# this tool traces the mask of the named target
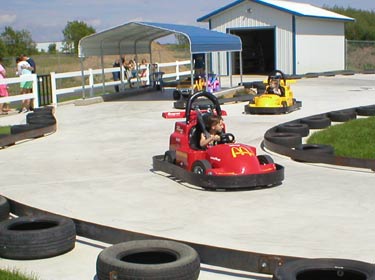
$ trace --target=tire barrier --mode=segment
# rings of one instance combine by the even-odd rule
[[[6,198],[0,196],[0,221],[7,220],[9,217],[10,208],[9,210],[9,204]]]
[[[268,132],[270,133],[266,133],[264,137],[268,140],[276,144],[278,144],[286,147],[293,148],[301,145],[302,143],[302,139],[301,135],[296,133],[280,132]]]
[[[276,127],[276,132],[280,132],[295,133],[299,134],[301,137],[305,137],[308,136],[310,128],[309,127],[307,124],[299,122],[290,122],[282,124],[281,124]]]
[[[0,257],[10,259],[23,260],[27,260],[47,258],[63,254],[73,249],[75,245],[76,234],[74,222],[68,218],[51,215],[45,215],[43,216],[23,216],[5,221],[0,223]]]
[[[300,257],[274,255],[234,249],[219,247],[196,243],[178,240],[168,239],[158,236],[152,235],[101,225],[86,221],[70,218],[74,222],[76,230],[76,235],[110,244],[116,244],[131,241],[136,241],[155,240],[167,240],[182,243],[194,249],[199,255],[200,262],[209,265],[217,266],[232,269],[265,274],[273,274],[276,268],[290,261],[301,259]],[[52,213],[30,206],[20,203],[11,199],[7,198],[10,205],[11,213],[20,216],[30,216],[53,215]]]
[[[307,117],[299,120],[300,122],[308,125],[309,129],[322,129],[330,126],[331,125],[331,121],[329,117],[326,116],[328,115],[316,115],[314,116]]]
[[[373,106],[363,106],[356,108],[356,111],[357,115],[362,116],[375,116],[375,105],[371,105]]]
[[[154,242],[161,244],[161,240],[167,240],[168,242],[158,248],[158,252],[162,251],[166,255],[164,250],[171,245],[164,245],[168,244],[182,243],[194,249],[198,254],[200,262],[209,265],[232,269],[271,275],[277,275],[283,272],[282,267],[289,267],[289,263],[300,261],[302,266],[307,258],[294,256],[276,255],[219,247],[196,243],[169,239],[137,232],[97,224],[90,222],[62,216],[58,216],[67,219],[71,219],[74,223],[77,235],[91,239],[111,244],[122,244],[131,241],[140,241],[132,244],[140,252],[149,252],[151,247],[156,244],[150,245],[151,240],[158,240]],[[123,273],[124,262],[130,262],[131,259],[133,263],[141,262],[145,256],[142,254],[134,254],[134,251],[130,253],[129,245],[115,245],[101,251],[97,259],[97,264],[98,274],[104,272],[104,275],[97,275],[99,280],[106,279],[107,272],[110,268],[109,266],[118,259],[122,259],[119,268],[108,272],[109,277],[113,275],[112,279],[141,279],[139,278],[115,278],[119,272]],[[12,213],[18,216],[32,216],[55,215],[53,213],[20,203],[11,199],[7,198]],[[198,266],[198,261],[195,257],[191,249],[187,249],[190,261],[188,267],[190,277],[194,277]],[[176,267],[177,258],[172,256],[180,249],[174,249],[170,259],[172,264]],[[125,253],[121,256],[114,257],[114,251],[118,250]],[[300,280],[323,279],[321,278],[297,278]],[[345,278],[339,280],[357,280],[357,278]],[[147,250],[142,245],[145,242],[149,245]],[[130,260],[125,257],[129,254],[132,255]],[[373,280],[373,278],[358,278],[365,279]],[[194,278],[180,278],[183,279],[196,279]],[[162,277],[158,279],[170,279]],[[290,278],[281,278],[285,280]],[[329,277],[325,279],[331,280]],[[375,266],[372,267],[375,271]],[[336,278],[331,279],[336,280]]]
[[[200,272],[200,262],[198,253],[191,247],[182,243],[168,240],[143,240],[141,241],[132,241],[116,244],[103,250],[98,256],[96,266],[97,276],[99,280],[123,279],[126,280],[147,279],[184,280],[197,280]]]
[[[298,260],[290,262],[281,267],[277,268],[273,276],[272,280],[310,280],[314,279],[337,280],[375,280],[375,272],[374,265],[369,263],[343,259],[306,259],[304,260]]]
[[[356,110],[341,110],[339,111],[334,111],[327,114],[327,115],[333,123],[334,122],[345,122],[351,120],[356,119],[357,115]]]
[[[298,124],[303,124],[308,125],[309,129],[324,129],[331,125],[331,122],[342,122],[356,119],[357,115],[366,116],[371,116],[375,115],[375,105],[371,105],[367,106],[363,106],[342,110],[334,111],[323,114],[315,115],[299,119],[273,127],[266,131],[262,145],[269,150],[282,155],[287,156],[296,161],[302,162],[319,163],[342,166],[369,169],[375,171],[375,159],[364,159],[335,156],[333,146],[325,145],[297,144],[298,141],[295,135],[302,135],[302,131],[306,135],[306,131],[299,127]],[[287,132],[279,132],[287,130]],[[290,136],[294,133],[294,137]]]
[[[56,131],[56,120],[54,114],[54,107],[50,106],[40,108],[35,108],[34,112],[26,114],[26,124],[20,125],[14,125],[10,126],[9,131],[5,134],[0,134],[0,147],[5,147],[13,145],[18,142],[23,140],[28,139],[38,138],[54,132]]]

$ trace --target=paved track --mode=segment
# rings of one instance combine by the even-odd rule
[[[161,112],[174,110],[171,92],[167,90],[163,93],[152,93],[116,101],[94,104],[88,106],[60,105],[57,109],[58,131],[50,136],[24,142],[0,151],[0,159],[2,179],[0,193],[17,201],[56,213],[111,226],[182,240],[219,246],[265,253],[309,257],[343,258],[374,262],[375,250],[374,234],[375,228],[375,210],[373,206],[375,195],[375,174],[368,170],[345,168],[315,164],[298,163],[282,156],[271,154],[275,161],[285,166],[285,180],[282,185],[272,188],[252,191],[218,192],[203,191],[197,188],[180,184],[164,176],[152,172],[152,156],[164,153],[168,148],[169,135],[172,131],[175,121],[161,118]],[[225,119],[228,132],[234,133],[238,141],[258,147],[258,153],[267,153],[259,148],[264,132],[270,127],[286,121],[329,111],[363,105],[375,104],[375,75],[356,75],[303,79],[292,86],[296,99],[303,102],[301,110],[285,115],[264,116],[242,114],[244,103],[230,104],[221,106],[229,113]],[[41,280],[72,280],[95,279],[95,267],[96,257],[103,248],[109,245],[78,237],[76,248],[67,254],[50,259],[25,261],[0,260],[0,267],[14,267],[38,274]],[[203,265],[199,280],[216,279],[269,279],[267,275],[257,275]],[[26,116],[18,114],[0,118],[0,125],[23,123]],[[244,81],[253,81],[255,77],[247,77]]]

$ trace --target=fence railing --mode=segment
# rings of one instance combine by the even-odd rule
[[[8,85],[13,84],[21,84],[19,83],[31,81],[32,83],[32,93],[23,94],[19,94],[6,97],[0,97],[0,103],[8,103],[12,102],[25,100],[30,99],[32,99],[34,107],[39,107],[38,96],[37,75],[35,74],[31,74],[27,75],[22,75],[21,77],[11,78],[2,79],[0,80],[0,84],[4,84]]]
[[[89,97],[93,96],[94,89],[103,87],[103,81],[97,76],[101,76],[104,74],[111,74],[115,72],[121,72],[121,67],[110,67],[112,68],[96,69],[90,69],[83,71],[79,71],[63,73],[51,73],[53,103],[57,105],[57,97],[64,94],[76,92],[82,92],[83,85],[73,87],[61,88],[57,88],[57,83],[59,79],[63,79],[77,77],[81,77],[85,83],[84,85],[85,89],[89,91]],[[117,86],[115,85],[126,87],[130,82],[134,83],[138,80],[144,82],[146,86],[152,85],[153,81],[152,78],[152,74],[156,72],[163,72],[163,69],[169,67],[175,67],[175,72],[164,74],[163,78],[173,78],[179,81],[180,77],[190,75],[190,71],[182,71],[180,66],[189,65],[190,67],[190,59],[185,61],[179,61],[168,63],[164,63],[148,64],[147,67],[139,67],[138,72],[146,70],[144,77],[139,77],[139,76],[129,79],[127,79],[125,74],[121,75],[120,81],[104,81],[104,87],[111,86]],[[122,69],[122,74],[126,70]]]
[[[137,75],[133,78],[127,79],[125,74],[121,75],[120,81],[106,80],[103,81],[103,74],[112,74],[115,72],[124,72],[124,69],[120,67],[115,67],[100,69],[88,69],[83,71],[79,71],[60,73],[50,72],[52,101],[53,105],[57,105],[59,96],[67,94],[82,92],[82,97],[85,97],[85,92],[87,89],[89,92],[89,97],[92,97],[95,89],[102,87],[104,92],[107,86],[125,86],[130,83],[143,82],[144,84],[149,86],[153,84],[153,73],[160,72],[165,72],[162,78],[179,80],[181,77],[190,75],[191,71],[184,71],[180,66],[186,66],[184,67],[190,70],[190,60],[162,63],[151,64],[138,68],[138,73],[145,70],[145,73],[142,78]],[[38,97],[40,93],[38,87],[38,76],[34,74],[13,78],[8,78],[0,80],[0,84],[15,84],[27,81],[32,81],[33,85],[32,93],[26,94],[19,94],[6,97],[0,97],[0,103],[5,103],[25,100],[30,99],[34,99],[34,107],[39,107]],[[59,88],[58,86],[59,80],[66,79],[76,79],[77,77],[81,77],[82,84],[78,86]],[[174,71],[163,71],[164,69],[174,67]]]

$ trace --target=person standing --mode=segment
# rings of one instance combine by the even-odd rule
[[[32,74],[36,74],[36,64],[34,60],[32,58],[27,56],[28,55],[22,54],[21,56],[23,60],[25,60],[32,68],[31,70]],[[34,106],[33,105],[33,99],[30,100],[29,109],[31,111],[33,111]],[[32,92],[32,87],[31,90],[30,92]]]
[[[31,58],[24,54],[21,55],[22,60],[25,60],[32,68],[31,72],[33,73],[31,74],[35,74],[36,72],[36,65],[35,61]]]
[[[31,75],[32,73],[33,67],[26,61],[26,57],[24,56],[20,56],[17,60],[17,71],[20,77],[24,75]],[[32,91],[33,82],[31,81],[20,82],[21,94],[25,94],[33,92]],[[22,101],[22,103],[21,107],[18,112],[20,113],[23,112],[28,112],[31,108],[30,109],[31,105],[30,99],[26,99]]]
[[[120,71],[115,71],[117,72],[112,72],[114,82],[115,81],[119,81],[120,79]],[[116,59],[112,66],[118,68],[116,67],[120,67],[121,63],[120,65],[120,60],[118,59]],[[115,92],[119,92],[119,85],[116,84],[114,87],[115,87]]]
[[[113,62],[113,67],[119,67],[121,70],[121,66],[124,62],[125,60],[122,56],[120,61],[120,59],[116,59],[114,63]],[[115,71],[117,72],[112,72],[114,82],[115,81],[119,81],[121,78],[121,72],[119,71]],[[115,85],[115,91],[118,92],[119,92],[119,85]]]
[[[199,75],[199,76],[204,74],[205,72],[205,58],[204,54],[195,54],[193,55],[194,67],[194,71],[195,75]]]
[[[0,98],[9,96],[7,84],[0,84]],[[3,60],[1,56],[0,59],[0,81],[4,80],[6,77],[6,71],[4,67],[3,66]],[[8,114],[9,108],[7,103],[0,103],[0,114],[5,115],[3,114]]]

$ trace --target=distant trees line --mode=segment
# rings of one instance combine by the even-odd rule
[[[344,8],[337,6],[333,6],[332,8],[324,7],[326,9],[355,19],[355,22],[349,22],[345,24],[345,36],[347,40],[373,41],[375,41],[375,11],[362,10],[351,8]]]
[[[36,46],[36,44],[33,40],[30,32],[26,30],[18,31],[7,25],[4,30],[0,35],[0,57],[15,57],[23,53],[30,55],[33,55],[38,53]],[[88,35],[92,34],[96,32],[94,28],[81,21],[73,21],[68,23],[62,31],[64,38],[63,43],[65,52],[74,53],[78,53],[78,43],[80,39]],[[51,44],[48,47],[48,53],[56,53],[56,44]]]

